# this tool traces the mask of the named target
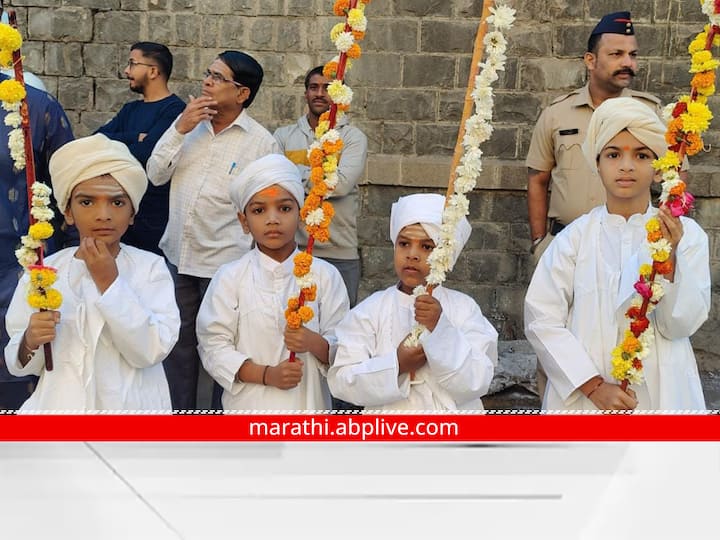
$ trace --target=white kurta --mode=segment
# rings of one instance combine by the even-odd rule
[[[330,408],[330,398],[325,377],[327,368],[310,353],[303,353],[296,356],[304,362],[303,375],[299,386],[288,390],[252,383],[235,382],[235,375],[246,360],[251,359],[255,364],[275,366],[288,358],[290,354],[284,343],[283,334],[286,326],[285,313],[288,299],[300,293],[293,273],[295,252],[280,264],[255,248],[238,260],[222,266],[213,278],[204,297],[197,319],[198,348],[203,365],[208,372],[224,389],[222,400],[224,410],[326,410]],[[311,270],[317,284],[316,301],[305,304],[312,308],[315,315],[305,326],[323,336],[329,343],[331,360],[337,347],[333,329],[349,309],[349,303],[345,286],[339,273],[331,264],[314,257]]]
[[[27,302],[26,294],[29,278],[26,273],[17,287],[6,318],[10,340],[4,352],[9,371],[16,376],[32,374],[40,376],[36,390],[22,406],[21,411],[48,410],[86,411],[95,410],[171,410],[167,380],[161,363],[177,341],[180,324],[179,312],[175,301],[173,280],[162,257],[121,243],[121,249],[116,259],[119,276],[101,296],[84,262],[74,257],[77,248],[67,248],[47,258],[46,265],[58,268],[58,280],[54,286],[62,293],[61,319],[56,328],[56,338],[52,343],[53,371],[45,371],[43,346],[39,348],[29,363],[23,368],[18,360],[18,350],[32,311]]]
[[[636,214],[626,221],[622,216],[609,214],[605,206],[599,206],[570,224],[555,238],[541,258],[530,283],[525,300],[525,332],[549,378],[542,408],[549,410],[592,410],[596,407],[577,388],[594,376],[601,375],[606,381],[617,383],[611,376],[611,354],[630,325],[625,314],[635,293],[634,284],[638,280],[640,264],[652,263],[646,241],[645,222],[658,211],[650,206],[644,215]],[[689,338],[708,317],[710,305],[709,238],[695,221],[682,217],[684,234],[677,248],[677,262],[674,283],[659,277],[666,294],[651,315],[648,331],[654,336],[649,355],[643,361],[646,383],[631,387],[638,394],[638,409],[669,410],[705,410],[705,404],[696,362]]]
[[[352,309],[336,329],[338,348],[334,363],[328,374],[330,389],[334,396],[352,403],[365,406],[368,410],[451,410],[460,409],[483,410],[481,398],[489,388],[497,361],[497,332],[484,316],[476,302],[466,294],[442,287],[435,288],[433,295],[441,303],[443,311],[436,327],[432,332],[424,332],[420,339],[428,362],[415,372],[412,382],[408,373],[400,375],[396,349],[414,326],[414,298],[394,286],[382,291],[378,291]]]

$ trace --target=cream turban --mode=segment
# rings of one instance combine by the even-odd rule
[[[394,245],[400,232],[407,225],[420,224],[436,245],[439,243],[442,223],[442,215],[446,200],[444,196],[438,194],[420,193],[399,198],[392,206],[390,220],[390,234],[391,239]],[[455,233],[455,248],[451,268],[453,267],[470,236],[472,229],[467,219],[463,217],[457,225]]]
[[[55,197],[62,212],[66,211],[73,188],[82,182],[106,174],[111,175],[123,188],[130,198],[136,214],[139,208],[140,202],[147,188],[148,181],[144,168],[130,152],[125,144],[112,140],[100,133],[68,142],[53,153],[49,163],[49,170]]]
[[[244,212],[245,207],[255,194],[272,185],[277,185],[288,191],[298,202],[300,208],[304,202],[304,189],[300,175],[296,166],[288,158],[279,154],[269,154],[250,163],[238,174],[232,180],[230,184],[230,197],[233,203],[240,212]]]
[[[586,159],[594,171],[597,166],[597,158],[607,143],[619,133],[626,129],[636,138],[650,149],[660,158],[665,153],[668,147],[665,138],[666,127],[654,111],[636,99],[625,97],[606,99],[593,113],[582,149]]]

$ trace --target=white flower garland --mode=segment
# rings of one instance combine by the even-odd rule
[[[486,61],[478,64],[481,70],[475,78],[472,95],[476,113],[466,120],[463,140],[464,154],[456,171],[453,194],[449,197],[443,213],[440,240],[427,259],[431,270],[426,280],[428,286],[435,286],[443,283],[450,268],[455,247],[455,232],[458,222],[469,213],[469,201],[465,194],[473,190],[482,168],[482,152],[478,146],[489,139],[494,129],[490,123],[494,104],[492,85],[499,77],[497,72],[503,70],[507,59],[505,55],[507,42],[502,32],[511,28],[515,20],[515,10],[505,4],[490,8],[491,15],[487,19],[487,23],[495,28],[486,34],[483,41],[487,56]],[[420,337],[426,329],[423,325],[416,324],[404,344],[409,347],[418,346]],[[422,285],[415,288],[413,293],[416,297],[428,293],[427,288]]]

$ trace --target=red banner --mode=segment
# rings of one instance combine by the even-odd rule
[[[322,441],[489,442],[650,441],[720,441],[720,414],[579,414],[563,415],[541,414],[489,414],[400,415],[308,415],[304,414],[266,415],[235,414],[141,415],[94,414],[84,415],[0,415],[0,441],[227,441],[268,442]]]

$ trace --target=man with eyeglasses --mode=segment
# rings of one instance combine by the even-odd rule
[[[160,243],[175,279],[176,295],[181,317],[180,337],[175,348],[164,362],[174,410],[210,409],[210,401],[198,403],[198,394],[209,395],[213,380],[202,369],[197,351],[195,321],[200,304],[211,278],[220,266],[239,258],[250,249],[252,238],[243,232],[229,194],[229,182],[249,163],[265,155],[280,152],[277,143],[270,133],[245,111],[253,102],[262,83],[263,69],[253,57],[238,51],[224,51],[214,60],[206,71],[200,97],[191,96],[187,107],[159,140],[147,163],[148,177],[155,186],[170,183],[170,210],[168,224]],[[218,399],[213,401],[212,408],[220,408]],[[202,386],[198,393],[199,378]]]
[[[141,164],[145,166],[157,142],[171,124],[185,108],[185,101],[169,91],[168,82],[173,68],[173,57],[169,49],[164,45],[151,42],[138,42],[131,46],[129,59],[123,75],[128,79],[130,90],[142,95],[143,99],[130,101],[124,105],[116,116],[96,131],[127,145],[130,151]],[[168,221],[170,184],[158,186],[150,184],[134,221],[122,239],[124,243],[162,255],[159,243]]]

